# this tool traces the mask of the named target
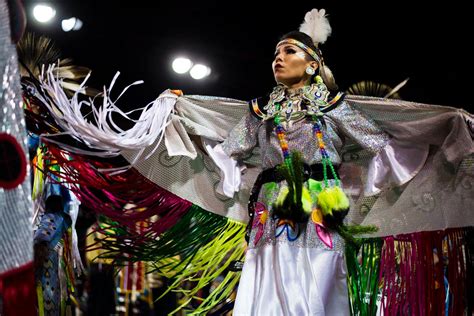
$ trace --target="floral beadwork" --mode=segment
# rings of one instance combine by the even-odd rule
[[[328,106],[329,91],[320,76],[316,76],[316,82],[299,89],[292,93],[287,93],[285,86],[281,84],[278,84],[270,95],[268,103],[263,108],[266,112],[266,114],[262,114],[263,119],[266,120],[271,119],[277,116],[281,116],[285,121],[290,122],[290,120],[301,118],[300,112],[304,115],[315,115],[322,116],[321,110]]]
[[[312,221],[315,225],[315,229],[317,234],[319,238],[325,245],[331,249],[333,248],[333,244],[330,232],[326,228],[323,223],[323,217],[321,212],[320,209],[316,208],[312,211],[311,218]]]
[[[254,244],[257,245],[264,233],[266,221],[267,221],[268,215],[269,212],[264,204],[260,202],[256,202],[255,205],[255,216],[252,225],[252,229],[256,229],[256,233],[254,241]]]
[[[277,238],[283,234],[286,230],[288,240],[290,241],[294,241],[299,237],[300,233],[300,229],[299,224],[293,221],[285,219],[278,219],[277,217],[276,222],[275,237]]]

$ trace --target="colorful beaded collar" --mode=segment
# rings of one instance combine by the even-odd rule
[[[253,114],[257,116],[259,119],[266,120],[272,119],[276,116],[280,116],[283,121],[291,121],[298,120],[305,116],[311,116],[315,115],[320,116],[332,109],[343,98],[343,94],[340,93],[329,101],[329,91],[318,75],[315,83],[293,91],[286,89],[284,85],[279,84],[274,89],[267,100],[259,104],[259,99],[255,99],[250,102],[250,108]]]

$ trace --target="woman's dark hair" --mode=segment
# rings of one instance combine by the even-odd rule
[[[297,40],[301,42],[315,51],[319,51],[319,49],[314,45],[313,41],[310,36],[306,34],[299,31],[293,31],[288,33],[287,33],[280,38],[280,41],[291,38]]]

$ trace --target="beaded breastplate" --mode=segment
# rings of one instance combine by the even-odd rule
[[[332,110],[343,98],[343,93],[338,93],[335,98],[330,99],[330,93],[325,84],[319,80],[310,85],[292,91],[288,90],[284,86],[280,84],[275,87],[268,98],[256,99],[252,100],[249,105],[252,113],[260,119],[265,120],[269,120],[279,116],[282,124],[286,125],[299,120],[307,116],[323,116],[325,112]]]

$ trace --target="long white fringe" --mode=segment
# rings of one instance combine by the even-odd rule
[[[110,93],[120,73],[117,72],[108,88],[104,87],[103,92],[99,95],[102,99],[102,104],[97,106],[94,102],[98,96],[80,101],[79,96],[90,76],[90,72],[70,100],[62,88],[60,79],[54,76],[55,64],[49,66],[45,73],[43,66],[40,82],[42,87],[51,100],[45,100],[39,95],[42,102],[46,105],[58,124],[68,134],[86,143],[94,151],[80,152],[101,157],[107,157],[119,155],[124,150],[136,150],[140,153],[132,164],[140,160],[145,159],[155,151],[158,146],[146,157],[142,157],[143,150],[152,144],[159,138],[159,143],[163,138],[165,129],[170,120],[178,96],[168,90],[164,91],[158,98],[144,107],[128,112],[124,112],[117,107],[116,103],[125,92],[132,86],[143,83],[143,81],[136,81],[125,88],[115,101],[111,99]],[[114,112],[125,119],[134,123],[133,127],[127,130],[122,129],[113,119]],[[94,123],[80,112],[84,106],[93,116]],[[141,111],[139,119],[134,121],[129,115],[136,111]],[[52,139],[55,135],[41,135],[54,143],[59,143]],[[73,151],[75,148],[67,147]]]

